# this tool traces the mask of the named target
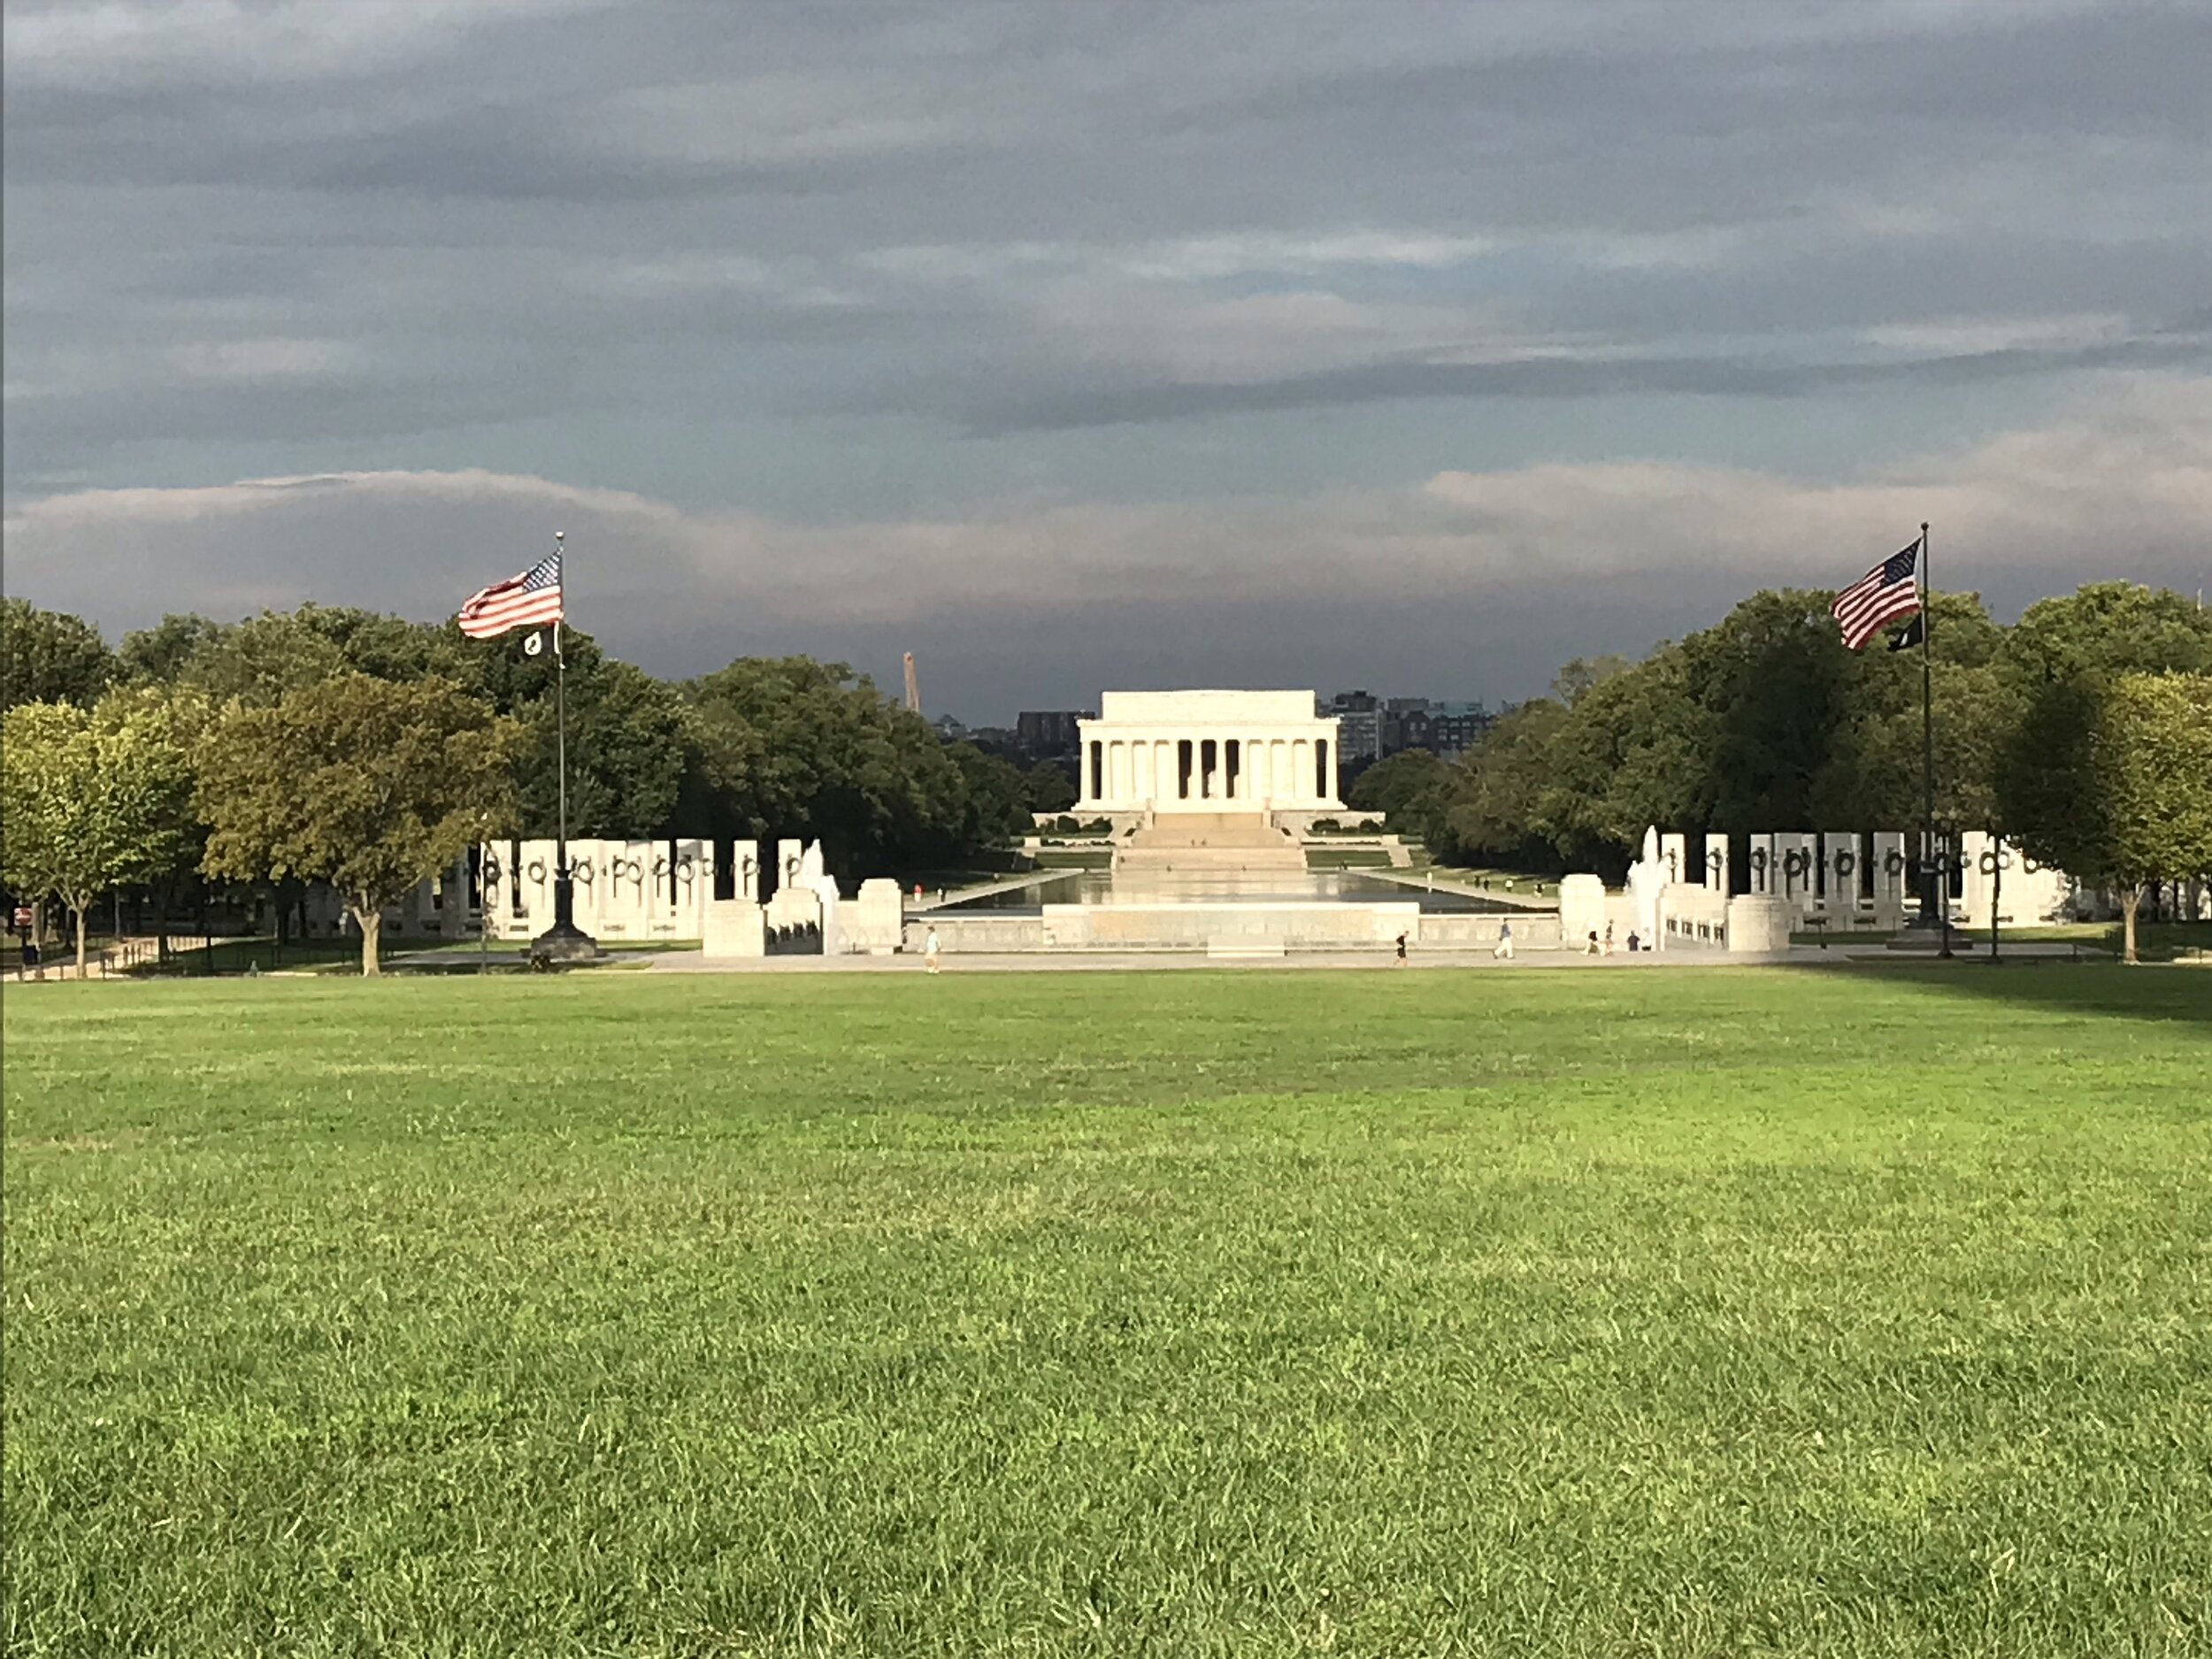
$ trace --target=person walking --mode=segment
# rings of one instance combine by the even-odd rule
[[[1615,949],[1615,933],[1614,925],[1609,919],[1605,926],[1602,954],[1608,956],[1614,954]]]
[[[1395,938],[1395,964],[1402,967],[1408,964],[1408,933],[1402,931]]]
[[[925,945],[925,964],[926,972],[934,975],[941,972],[941,942],[936,928],[933,923],[926,931]]]
[[[1501,924],[1497,943],[1494,950],[1494,959],[1502,960],[1509,962],[1514,959],[1514,938],[1509,920]]]
[[[1598,934],[1594,929],[1588,933],[1585,954],[1594,956],[1601,955],[1601,947]]]

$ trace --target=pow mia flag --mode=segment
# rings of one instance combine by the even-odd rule
[[[1893,653],[1914,648],[1922,642],[1924,633],[1924,615],[1916,613],[1898,634],[1892,637],[1887,649]]]
[[[541,630],[534,630],[525,638],[523,648],[526,656],[534,657],[541,654],[544,648],[544,637]]]

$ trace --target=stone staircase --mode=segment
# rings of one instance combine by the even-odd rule
[[[1293,833],[1275,826],[1265,812],[1160,814],[1116,845],[1112,867],[1115,872],[1232,870],[1296,872],[1303,874],[1307,866],[1302,845]]]

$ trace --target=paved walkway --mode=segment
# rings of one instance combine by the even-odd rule
[[[1216,970],[1264,971],[1327,969],[1386,972],[1401,971],[1389,950],[1298,951],[1278,957],[1211,957],[1201,952],[1077,951],[943,955],[945,973]],[[1503,972],[1542,969],[1637,972],[1789,963],[1794,964],[1843,964],[1845,954],[1798,946],[1785,956],[1732,956],[1715,951],[1619,954],[1596,957],[1560,950],[1524,949],[1512,962],[1494,960],[1486,948],[1461,951],[1414,949],[1404,972],[1435,968],[1479,968]],[[708,959],[695,952],[659,954],[645,959],[655,971],[675,972],[924,973],[920,955],[813,956],[801,956]]]

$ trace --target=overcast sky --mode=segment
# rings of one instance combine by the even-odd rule
[[[1094,706],[1100,689],[1227,683],[1514,699],[1572,655],[1642,649],[1709,622],[1753,587],[1847,582],[1932,520],[1938,583],[1980,588],[2001,614],[2085,580],[2122,575],[2196,589],[2212,561],[2212,4],[2140,0],[1701,0],[862,4],[563,0],[8,0],[4,27],[6,590],[122,630],[181,609],[228,617],[312,598],[434,617],[568,537],[572,616],[617,652],[670,675],[787,650],[844,658],[895,685],[901,649],[916,650],[930,710],[999,720],[1020,707]]]

